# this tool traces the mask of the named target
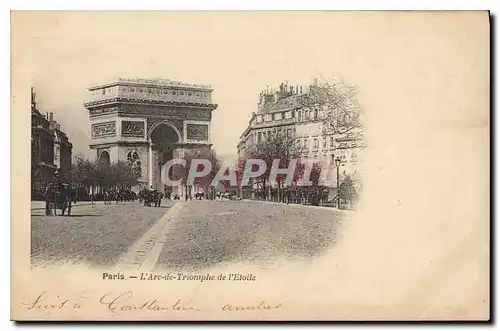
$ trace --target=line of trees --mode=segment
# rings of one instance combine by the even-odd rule
[[[111,189],[124,189],[137,185],[139,179],[138,174],[135,173],[127,162],[121,161],[115,162],[110,164],[99,160],[92,161],[82,155],[75,157],[75,161],[72,165],[72,183],[77,191],[77,199],[88,199],[90,194],[98,197],[102,194],[104,190]]]
[[[302,157],[303,148],[297,143],[295,134],[282,133],[278,132],[272,132],[264,140],[256,144],[247,154],[245,158],[239,159],[237,164],[238,186],[241,182],[247,159],[259,159],[264,161],[266,165],[266,171],[260,176],[255,178],[251,178],[247,187],[243,188],[241,193],[248,198],[252,196],[258,199],[275,201],[280,202],[292,202],[314,204],[316,205],[322,202],[329,200],[329,195],[332,189],[324,185],[321,181],[322,170],[324,170],[321,163],[314,163],[307,179],[305,174],[306,162]],[[340,198],[342,202],[349,204],[358,200],[359,196],[359,188],[356,187],[356,180],[346,175],[341,182],[336,194],[335,200]],[[273,182],[271,182],[270,174],[274,159],[280,159],[279,168],[288,168],[294,158],[297,162],[291,185],[286,185],[286,175],[282,174],[278,174]],[[309,180],[313,184],[306,186],[301,186],[297,184],[302,180]],[[251,169],[254,171],[258,169]]]
[[[301,158],[303,147],[296,143],[296,137],[294,133],[273,131],[264,139],[253,146],[244,159],[238,159],[238,178],[240,184],[247,159],[258,159],[263,160],[266,165],[266,171],[260,176],[256,178],[251,178],[248,187],[244,188],[245,193],[253,195],[256,199],[271,200],[281,202],[319,203],[319,200],[323,200],[327,198],[327,189],[319,184],[320,176],[322,168],[320,164],[313,164],[308,178],[303,178],[305,174],[306,163]],[[278,174],[272,182],[270,176],[273,163],[278,158],[280,168],[287,168],[291,165],[292,159],[297,161],[292,181],[293,185],[286,185],[286,175],[282,174]],[[297,184],[302,179],[312,181],[312,186],[298,186]]]
[[[267,166],[267,171],[261,176],[252,180],[249,185],[252,188],[257,185],[257,193],[252,189],[246,188],[249,193],[257,194],[257,198],[282,201],[290,199],[290,192],[296,201],[317,204],[319,200],[326,200],[330,189],[321,185],[319,181],[322,168],[320,164],[315,164],[312,168],[309,178],[313,186],[284,186],[284,175],[278,175],[276,179],[277,188],[271,188],[269,180],[270,170],[274,159],[280,159],[280,168],[288,167],[292,159],[298,159],[293,181],[297,182],[304,175],[305,163],[301,158],[304,151],[303,147],[297,143],[295,134],[273,131],[251,149],[243,159],[238,160],[238,172],[242,174],[246,159],[252,158],[264,160]],[[357,98],[358,92],[357,87],[342,80],[323,80],[311,86],[308,92],[298,97],[299,105],[305,109],[321,109],[323,113],[322,119],[324,133],[339,135],[347,134],[361,137],[363,133],[362,117],[363,112]],[[341,183],[335,198],[345,202],[349,204],[359,199],[359,188],[355,179],[347,175]]]

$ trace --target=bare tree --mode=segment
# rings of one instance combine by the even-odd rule
[[[336,134],[343,134],[351,132],[356,133],[360,133],[363,128],[361,120],[362,112],[362,108],[359,103],[357,97],[358,92],[357,87],[342,80],[328,80],[324,79],[320,82],[315,81],[315,84],[310,86],[308,93],[300,95],[299,100],[302,107],[312,109],[319,109],[323,110],[324,129]]]

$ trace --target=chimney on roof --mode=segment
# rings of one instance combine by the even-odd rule
[[[314,79],[314,84],[312,85],[317,86],[318,86],[318,80],[316,76]]]
[[[35,109],[36,107],[36,93],[34,87],[31,87],[31,105],[32,109]]]
[[[50,112],[49,115],[49,121],[51,121],[52,123],[53,119],[53,112]]]

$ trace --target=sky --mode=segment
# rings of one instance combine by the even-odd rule
[[[392,15],[387,13],[275,12],[27,12],[13,15],[13,30],[14,67],[36,88],[38,106],[43,111],[52,111],[73,144],[73,154],[89,154],[90,132],[88,113],[82,104],[88,97],[87,87],[120,77],[133,78],[162,78],[198,84],[210,84],[214,90],[212,96],[213,102],[219,104],[212,117],[212,141],[218,154],[224,158],[234,158],[239,137],[248,124],[252,112],[257,110],[258,95],[266,86],[275,87],[285,80],[292,84],[310,84],[315,77],[340,78],[358,86],[360,102],[367,112],[382,119],[397,107],[404,107],[408,99],[414,100],[415,92],[427,92],[426,80],[438,79],[438,83],[447,83],[436,75],[436,69],[452,71],[452,65],[463,64],[447,55],[451,52],[475,52],[461,47],[466,40],[472,48],[475,42],[466,35],[453,33],[462,23],[453,16],[426,16],[427,20],[420,19],[426,14]]]

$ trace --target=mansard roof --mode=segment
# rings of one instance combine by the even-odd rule
[[[289,110],[296,109],[301,107],[301,104],[300,99],[298,95],[291,95],[279,99],[277,102],[272,102],[267,104],[263,107],[259,113],[266,114],[264,113],[269,113],[279,111]]]

